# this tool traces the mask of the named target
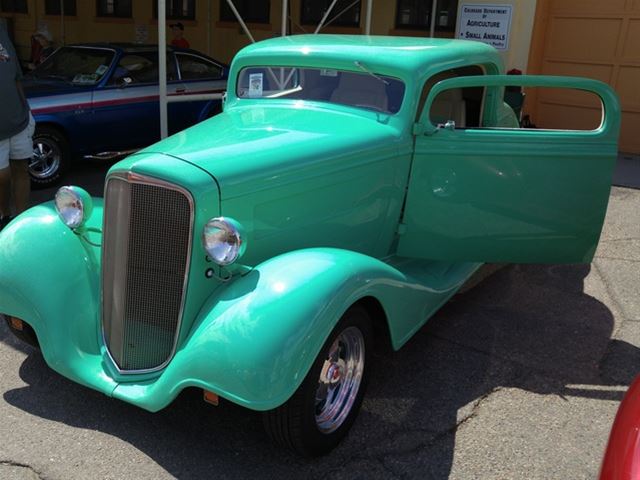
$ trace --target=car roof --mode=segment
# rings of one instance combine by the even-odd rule
[[[483,63],[492,63],[502,69],[502,61],[497,51],[492,47],[481,42],[451,39],[392,36],[339,35],[294,35],[270,39],[249,45],[238,53],[235,60],[242,65],[247,65],[260,59],[260,63],[277,62],[284,64],[294,64],[299,60],[303,66],[321,63],[350,65],[357,61],[368,67],[388,72],[405,72],[412,74],[424,70],[430,66],[452,62]]]
[[[141,44],[121,42],[93,42],[91,43],[80,43],[67,45],[67,47],[86,48],[95,48],[106,49],[104,48],[115,50],[121,53],[153,53],[158,51],[158,44]],[[225,66],[225,64],[199,51],[193,49],[174,47],[170,45],[167,45],[167,51],[170,51],[182,53],[188,53],[200,56],[208,59],[220,65]]]

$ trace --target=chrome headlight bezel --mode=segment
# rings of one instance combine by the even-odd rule
[[[55,195],[55,207],[59,217],[66,226],[72,229],[76,229],[84,225],[91,215],[93,207],[91,196],[82,188],[74,186],[64,186],[59,188]]]
[[[221,266],[226,266],[231,264],[238,260],[244,253],[246,249],[242,226],[236,221],[230,218],[222,217],[216,217],[210,219],[204,226],[202,234],[202,244],[210,259],[217,264]]]

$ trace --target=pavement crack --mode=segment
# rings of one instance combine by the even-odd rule
[[[609,284],[609,279],[605,276],[603,272],[595,260],[592,264],[593,269],[594,269],[602,282],[605,291],[611,302],[617,311],[621,313],[622,320],[625,321],[624,314],[625,310],[623,306],[618,300],[613,290]],[[612,336],[618,332],[620,326],[618,326],[612,334]],[[601,357],[600,362],[603,361]]]
[[[601,256],[597,256],[596,259],[600,260],[600,259],[604,260],[608,260],[621,261],[633,263],[640,263],[640,260],[631,259],[618,257]]]
[[[600,243],[604,243],[621,242],[631,241],[640,240],[640,237],[627,237],[623,238],[618,238],[612,239],[600,240]]]
[[[6,460],[0,459],[0,477],[3,477],[1,473],[3,468],[6,467],[22,469],[26,469],[31,473],[34,480],[36,479],[43,480],[43,478],[34,468],[27,464],[22,463],[11,460]]]

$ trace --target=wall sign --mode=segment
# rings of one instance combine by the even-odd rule
[[[489,44],[499,50],[507,50],[509,45],[509,38],[512,16],[512,5],[495,5],[463,4],[461,7],[458,28],[458,38],[479,41]]]

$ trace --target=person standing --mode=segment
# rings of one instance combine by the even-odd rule
[[[11,196],[12,190],[16,215],[27,209],[30,191],[30,178],[27,164],[33,155],[33,149],[32,138],[35,127],[35,123],[20,83],[22,75],[15,49],[10,41],[5,20],[0,17],[0,99],[2,99],[2,108],[0,108],[0,229],[7,225],[11,219]]]
[[[180,22],[173,24],[169,25],[172,31],[173,38],[171,42],[171,46],[182,48],[190,48],[190,45],[186,38],[184,38],[184,25]]]

